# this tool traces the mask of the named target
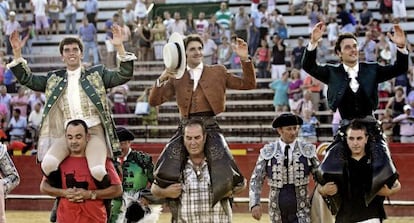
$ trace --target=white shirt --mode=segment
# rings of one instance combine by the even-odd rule
[[[34,14],[37,16],[45,16],[46,14],[46,10],[47,0],[32,0],[32,3],[34,7]]]
[[[295,141],[287,145],[291,146],[290,147],[290,148],[288,152],[288,157],[289,163],[292,163],[293,154],[293,150],[295,146],[296,142],[296,139]],[[282,154],[286,153],[285,152],[285,148],[287,144],[281,140],[279,140],[279,143],[281,147]]]
[[[194,81],[193,91],[195,91],[197,87],[199,81],[201,77],[203,69],[203,63],[201,62],[197,67],[193,68],[190,68],[187,64],[187,70],[188,70],[190,74],[190,78]]]
[[[358,82],[356,79],[358,76],[359,67],[358,63],[353,67],[348,66],[345,64],[343,64],[345,70],[348,74],[348,77],[351,79],[350,84],[351,89],[355,92],[357,91],[359,87],[359,83]]]
[[[38,112],[37,113],[34,109],[30,114],[28,119],[29,123],[31,123],[35,128],[39,127],[42,120],[43,111],[41,110]]]

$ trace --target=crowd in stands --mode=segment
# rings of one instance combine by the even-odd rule
[[[281,11],[274,0],[262,1],[257,4],[253,1],[249,10],[244,6],[240,6],[236,13],[232,13],[227,2],[222,2],[217,12],[209,15],[201,11],[196,15],[190,10],[185,16],[177,12],[164,11],[162,16],[149,17],[147,13],[151,2],[146,0],[131,0],[125,7],[115,12],[111,18],[104,22],[106,58],[105,64],[109,67],[115,67],[115,50],[109,40],[112,35],[110,27],[115,23],[121,26],[125,34],[124,44],[126,49],[135,53],[141,61],[163,60],[162,50],[168,38],[174,31],[184,35],[198,33],[204,39],[204,64],[221,64],[230,69],[235,69],[235,74],[240,68],[240,60],[232,50],[236,37],[244,39],[249,45],[249,54],[256,62],[257,76],[269,82],[258,82],[258,88],[269,88],[275,90],[274,103],[276,112],[291,111],[304,117],[312,117],[319,111],[328,109],[326,105],[326,87],[317,80],[308,75],[301,67],[301,60],[306,44],[304,37],[298,37],[296,42],[289,38],[289,30],[284,15],[305,15],[309,20],[307,29],[311,30],[315,24],[322,21],[327,24],[327,41],[321,41],[318,50],[318,62],[323,63],[337,61],[333,47],[340,32],[351,32],[359,37],[364,38],[359,47],[361,60],[385,64],[393,63],[396,47],[384,34],[390,30],[381,30],[380,23],[407,22],[407,14],[404,0],[392,1],[393,5],[389,5],[387,0],[377,0],[376,7],[382,17],[376,18],[367,1],[362,2],[362,8],[356,8],[354,1],[318,0],[311,1],[301,0],[289,1],[288,11]],[[11,48],[7,38],[13,30],[19,30],[26,43],[23,54],[31,54],[33,39],[50,39],[52,33],[59,34],[59,18],[63,13],[65,20],[65,34],[78,34],[85,46],[84,61],[87,65],[99,64],[102,59],[97,39],[99,4],[98,0],[86,0],[82,10],[76,0],[40,0],[14,1],[0,0],[0,23],[3,31],[0,40],[0,46],[4,46],[6,50],[1,53],[0,78],[9,93],[15,93],[15,82],[5,67]],[[414,107],[414,83],[413,72],[414,68],[411,64],[410,70],[394,80],[380,84],[380,118],[384,124],[384,129],[393,136],[389,140],[399,141],[400,130],[397,126],[406,122],[411,122],[414,111],[410,110],[410,117],[403,121],[393,119],[404,113],[404,105]],[[129,113],[126,101],[127,87],[113,89],[109,94],[113,102],[116,113]],[[2,114],[8,124],[16,107],[10,104],[7,107],[7,114]],[[76,14],[79,10],[85,13],[81,24],[76,23]],[[29,116],[25,109],[20,109],[22,118]],[[16,13],[23,13],[21,22],[16,20]],[[337,117],[332,121],[333,131],[338,121]],[[125,124],[127,120],[116,120],[121,124]],[[407,44],[410,51],[412,44]]]

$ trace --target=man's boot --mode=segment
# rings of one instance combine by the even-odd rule
[[[109,176],[108,174],[104,176],[104,178],[100,181],[94,179],[95,184],[98,189],[103,189],[107,188],[111,186],[111,181]],[[111,199],[104,199],[104,203],[107,214],[108,219],[110,218],[111,208]]]
[[[50,222],[54,223],[57,222],[57,210],[59,202],[59,198],[56,198],[54,202],[53,208],[52,208],[50,216]]]
[[[46,175],[47,181],[50,186],[57,188],[62,188],[62,184],[61,173],[60,169],[53,171],[47,176]],[[59,198],[56,198],[50,215],[50,222],[56,222],[57,220],[57,210],[59,202]]]
[[[61,173],[60,169],[53,171],[47,176],[45,175],[50,186],[57,188],[62,188],[62,182]]]

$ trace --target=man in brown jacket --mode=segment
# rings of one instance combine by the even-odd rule
[[[237,38],[237,44],[233,45],[233,50],[241,59],[243,73],[241,77],[229,73],[223,65],[206,65],[202,63],[203,57],[203,41],[199,35],[190,35],[183,40],[173,34],[164,50],[165,56],[164,61],[167,67],[160,76],[151,90],[149,100],[150,106],[157,106],[175,97],[180,112],[181,120],[178,130],[164,149],[156,165],[154,173],[155,179],[154,183],[161,187],[165,187],[173,183],[179,182],[180,173],[187,155],[183,142],[182,127],[190,119],[199,119],[203,121],[207,131],[206,147],[205,152],[207,161],[212,164],[210,172],[213,191],[214,204],[230,194],[232,186],[245,184],[244,178],[236,165],[214,116],[225,110],[225,97],[227,88],[242,90],[254,89],[256,85],[255,71],[253,65],[248,56],[248,45],[241,39]],[[214,187],[215,183],[221,181],[229,182],[227,186]]]

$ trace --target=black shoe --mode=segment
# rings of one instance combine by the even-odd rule
[[[54,204],[51,211],[50,218],[50,222],[55,223],[57,220],[57,210],[59,202],[59,198],[56,198],[54,202]]]
[[[99,181],[95,179],[94,180],[95,184],[98,189],[103,189],[107,188],[111,186],[111,182],[110,178],[108,174],[107,173],[101,181]]]
[[[101,181],[99,181],[94,178],[94,180],[95,184],[98,189],[103,189],[107,188],[111,186],[111,182],[110,178],[108,174],[107,173]],[[104,203],[108,219],[109,219],[111,211],[111,203],[112,199],[104,199]]]
[[[57,188],[62,188],[62,184],[61,173],[60,169],[53,171],[47,176],[46,177],[48,182],[50,186]]]

